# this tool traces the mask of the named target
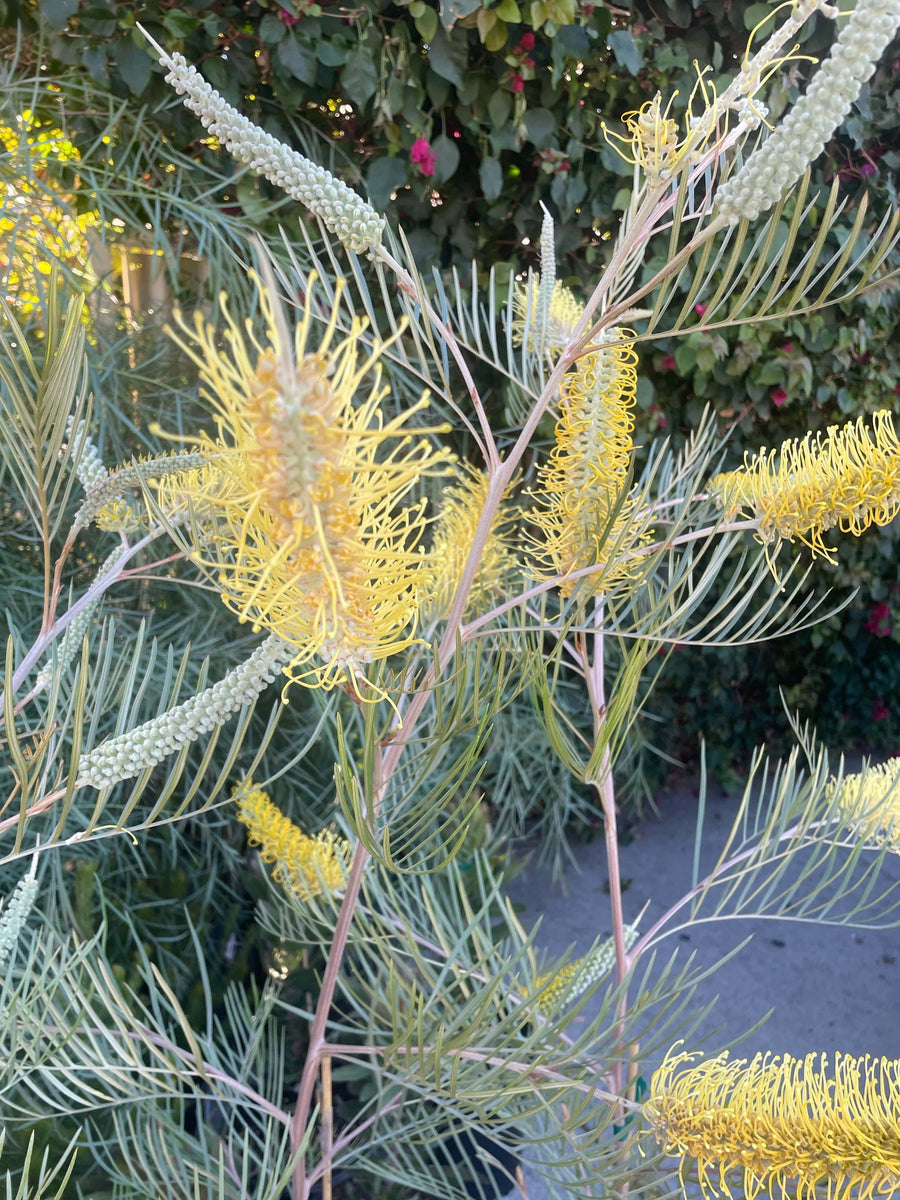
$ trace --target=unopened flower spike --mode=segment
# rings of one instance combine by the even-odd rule
[[[73,526],[75,531],[95,521],[104,528],[119,528],[115,518],[124,514],[124,498],[130,492],[140,492],[143,488],[168,475],[175,475],[201,467],[206,460],[204,455],[192,452],[183,452],[142,459],[136,459],[131,463],[96,476],[87,488],[85,497],[75,516]]]
[[[863,84],[870,78],[882,53],[900,28],[900,0],[859,0],[849,19],[840,31],[828,57],[819,68],[806,92],[775,131],[720,188],[715,201],[714,214],[734,223],[742,219],[752,220],[775,205],[801,177],[809,164],[819,156],[859,95]]]
[[[542,975],[535,979],[534,990],[544,989],[537,998],[538,1008],[547,1015],[552,1015],[563,1010],[576,1001],[589,987],[598,982],[614,969],[616,964],[616,951],[614,939],[609,939],[595,948],[590,954],[572,961],[553,974]],[[638,933],[638,926],[626,924],[623,929],[625,947],[628,951],[636,940]]]
[[[36,874],[36,861],[33,861],[28,873],[17,883],[10,896],[4,901],[0,914],[0,974],[15,949],[38,895],[39,886]]]
[[[224,725],[241,709],[252,703],[293,658],[294,647],[271,635],[242,663],[230,671],[220,680],[188,700],[129,732],[110,739],[81,757],[77,772],[78,784],[103,788],[133,777],[178,752],[215,728]]]
[[[234,792],[238,810],[238,818],[247,829],[249,844],[257,847],[263,861],[274,865],[273,878],[304,901],[319,895],[341,892],[346,885],[350,848],[346,840],[325,829],[315,836],[305,834],[280,812],[267,793],[248,780]]]
[[[727,1054],[700,1062],[692,1054],[670,1054],[653,1077],[644,1112],[665,1153],[696,1160],[699,1185],[704,1196],[733,1196],[726,1177],[732,1172],[741,1172],[741,1194],[749,1200],[764,1192],[795,1196],[799,1200],[815,1200],[819,1197],[846,1198],[853,1190],[861,1200],[892,1193],[900,1188],[900,1061],[836,1054],[832,1073],[826,1055],[810,1054],[801,1059],[758,1054],[752,1061],[729,1061]]]
[[[56,655],[56,673],[60,674],[76,654],[80,651],[84,637],[94,622],[100,601],[100,596],[84,606],[65,628]],[[50,685],[54,674],[54,660],[48,655],[48,660],[37,676],[34,689],[35,694],[42,692]],[[121,546],[117,546],[102,563],[95,576],[95,584],[108,576],[122,555]]]
[[[66,430],[76,458],[76,476],[86,492],[98,485],[106,478],[108,473],[100,454],[88,431],[86,423],[82,421],[75,422],[74,417],[70,417],[67,423]]]
[[[754,456],[747,455],[743,468],[714,477],[708,488],[729,519],[742,512],[756,521],[758,539],[766,544],[798,540],[833,563],[833,552],[824,544],[823,534],[835,527],[858,536],[872,524],[887,525],[900,511],[900,448],[890,412],[882,411],[873,415],[871,428],[866,427],[864,417],[843,426],[830,426],[826,434],[785,441],[779,450],[762,450]]]
[[[209,575],[227,606],[255,629],[267,629],[295,647],[290,677],[311,686],[340,686],[364,696],[365,665],[404,650],[415,641],[422,555],[419,544],[426,528],[425,499],[403,502],[427,474],[444,474],[453,455],[430,444],[428,436],[446,429],[414,426],[413,420],[427,405],[427,394],[399,415],[387,419],[380,405],[386,394],[378,361],[385,345],[364,343],[365,323],[354,318],[345,337],[337,338],[341,286],[316,345],[313,338],[315,277],[309,279],[304,309],[293,331],[271,284],[260,292],[266,328],[260,340],[246,322],[238,323],[223,304],[226,324],[223,351],[216,331],[198,314],[191,329],[179,316],[175,340],[199,368],[204,393],[216,410],[217,438],[197,435],[198,448],[215,469],[162,481],[159,504],[177,504],[203,516],[192,532],[198,547],[194,559]]]
[[[538,341],[539,351],[543,356],[547,351],[547,333],[556,281],[556,256],[553,218],[544,205],[540,241],[540,282],[537,300],[537,311],[535,315],[535,325],[538,331]]]
[[[372,251],[380,244],[385,221],[366,201],[329,171],[313,162],[261,129],[229,104],[180,53],[168,54],[139,26],[168,72],[166,79],[184,99],[184,104],[236,159],[283,190],[309,210],[349,249],[357,253]]]

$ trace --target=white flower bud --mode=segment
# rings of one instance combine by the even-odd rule
[[[752,220],[775,205],[801,176],[809,163],[817,157],[847,114],[865,82],[870,78],[881,55],[900,27],[900,0],[859,0],[856,8],[804,96],[799,100],[779,127],[718,192],[714,212],[733,223],[743,218]]]
[[[167,54],[155,45],[162,65],[169,69],[166,79],[184,99],[185,106],[198,117],[203,126],[219,140],[235,158],[280,187],[311,211],[347,247],[357,253],[371,250],[379,245],[385,220],[354,191],[327,171],[259,128],[227,103],[179,53]]]
[[[81,757],[77,773],[79,783],[101,788],[132,777],[160,762],[213,729],[227,723],[237,711],[253,702],[296,654],[296,649],[273,634],[246,661],[229,672],[218,682],[181,704],[136,729],[113,738]]]
[[[67,434],[78,458],[75,468],[76,474],[85,491],[99,483],[107,477],[107,470],[96,446],[87,431],[85,423],[81,421],[75,423],[71,416],[66,423]]]
[[[14,950],[37,897],[38,883],[32,869],[27,876],[17,884],[12,894],[6,902],[0,915],[0,973]]]
[[[60,674],[80,648],[84,637],[94,618],[100,599],[99,597],[86,605],[73,619],[65,629],[57,655],[57,672]],[[97,572],[95,583],[105,578],[122,555],[122,548],[118,546],[110,553]],[[53,664],[52,659],[42,668],[37,677],[34,689],[36,695],[48,687],[53,677]]]

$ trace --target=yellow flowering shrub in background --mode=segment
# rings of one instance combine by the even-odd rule
[[[72,197],[59,182],[53,165],[78,163],[78,151],[61,130],[33,123],[32,114],[27,110],[20,114],[16,125],[0,124],[0,287],[3,295],[21,317],[29,316],[42,305],[47,279],[55,265],[65,267],[72,281],[84,291],[91,291],[98,282],[92,269],[87,233],[99,223],[96,211],[76,212]]]

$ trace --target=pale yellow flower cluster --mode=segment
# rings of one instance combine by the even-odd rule
[[[541,1011],[548,1015],[558,1012],[574,1002],[590,987],[601,980],[612,971],[616,964],[615,940],[609,939],[594,948],[589,954],[568,963],[552,975],[548,974],[539,976],[535,981],[535,991],[541,990],[537,1003]],[[626,951],[631,948],[637,938],[638,930],[636,925],[625,924],[623,931]]]
[[[201,380],[217,414],[218,438],[197,437],[211,464],[190,476],[165,481],[159,500],[200,514],[201,565],[211,574],[227,606],[258,629],[267,629],[297,648],[291,676],[311,685],[357,688],[366,664],[402,650],[414,642],[422,555],[419,544],[426,527],[423,499],[402,503],[425,475],[444,472],[452,457],[448,451],[434,449],[425,435],[436,430],[409,430],[411,418],[427,405],[424,398],[398,417],[385,421],[380,405],[386,394],[377,362],[382,347],[364,348],[364,324],[355,319],[346,339],[336,340],[337,305],[316,347],[310,349],[314,280],[308,290],[305,310],[292,338],[272,289],[260,291],[267,322],[267,344],[259,345],[251,331],[226,314],[226,351],[220,350],[214,330],[198,316],[192,330],[182,323],[179,343],[200,369]]]
[[[836,1054],[833,1076],[829,1074],[827,1056],[811,1054],[802,1059],[764,1055],[729,1062],[727,1054],[695,1063],[691,1054],[669,1056],[654,1075],[644,1113],[666,1153],[696,1159],[699,1184],[705,1196],[733,1195],[727,1179],[728,1172],[740,1172],[740,1195],[752,1200],[762,1192],[776,1190],[803,1200],[825,1197],[843,1198],[854,1188],[861,1200],[877,1194],[888,1195],[900,1188],[900,1061]]]
[[[872,417],[872,428],[866,428],[864,417],[844,426],[830,426],[826,434],[785,441],[779,450],[763,450],[747,459],[741,469],[717,476],[710,482],[710,491],[730,519],[744,511],[756,521],[759,539],[766,543],[800,540],[816,554],[833,561],[831,550],[824,543],[823,534],[835,527],[858,536],[872,524],[885,525],[900,512],[900,449],[891,414],[883,410]]]
[[[638,560],[629,554],[643,539],[628,536],[634,525],[634,503],[623,494],[630,469],[634,406],[637,382],[636,355],[630,342],[598,347],[584,356],[564,378],[561,385],[555,445],[547,464],[538,471],[539,489],[535,494],[538,505],[529,515],[542,534],[534,549],[542,575],[562,575],[561,593],[569,596],[581,580],[568,577],[597,563],[597,578],[602,574],[602,587],[635,571]]]
[[[250,845],[258,847],[263,861],[274,865],[273,876],[277,882],[294,892],[302,900],[342,890],[346,886],[349,843],[327,830],[312,837],[304,833],[279,811],[266,792],[248,782],[236,794],[238,819],[246,826]]]
[[[826,792],[826,799],[830,801],[836,798],[839,817],[846,822],[854,834],[869,845],[888,845],[892,850],[900,852],[900,757],[884,763],[871,766],[862,772],[845,776],[840,781],[832,780]]]
[[[570,340],[585,308],[575,297],[571,290],[560,282],[554,283],[545,321],[541,321],[539,312],[540,302],[540,281],[532,276],[527,287],[516,288],[513,299],[514,315],[512,330],[515,343],[520,345],[527,340],[528,348],[536,352],[543,332],[543,348],[545,353],[551,356],[559,355]],[[544,329],[539,328],[543,322]]]
[[[462,463],[457,469],[457,482],[443,489],[441,506],[434,528],[431,549],[422,568],[427,580],[422,590],[422,611],[431,618],[439,618],[446,615],[459,586],[488,494],[489,480],[487,474]],[[516,504],[504,501],[498,506],[483,550],[479,557],[475,578],[466,604],[466,613],[480,612],[490,605],[490,601],[504,598],[508,586],[520,571],[516,533],[520,510]]]

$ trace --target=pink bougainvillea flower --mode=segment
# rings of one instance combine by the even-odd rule
[[[793,353],[794,348],[792,343],[788,342],[780,347],[780,351],[785,354],[789,355]]]
[[[283,24],[289,27],[295,26],[300,20],[300,16],[288,11],[288,10],[279,6],[278,14]]]
[[[877,637],[885,637],[890,635],[892,626],[891,619],[891,611],[887,603],[878,603],[870,606],[868,618],[865,623],[865,630]]]
[[[885,705],[882,699],[877,699],[873,707],[872,714],[873,720],[878,721],[887,720],[890,716],[890,711]]]
[[[525,82],[523,77],[517,73],[513,73],[510,78],[510,88],[515,92],[520,92],[524,90]]]
[[[708,305],[698,303],[694,307],[695,311],[698,315],[702,316],[706,313]]]
[[[534,49],[536,40],[534,34],[530,32],[527,32],[522,35],[520,42],[520,46],[522,50],[527,51]]]
[[[426,138],[422,137],[414,141],[410,150],[410,160],[417,165],[424,176],[430,176],[434,174],[436,163],[435,157]]]
[[[676,366],[676,360],[673,354],[666,354],[663,358],[661,364],[661,370],[673,370]]]
[[[772,403],[777,407],[781,407],[786,402],[788,395],[784,389],[779,387],[774,390],[771,394]]]

